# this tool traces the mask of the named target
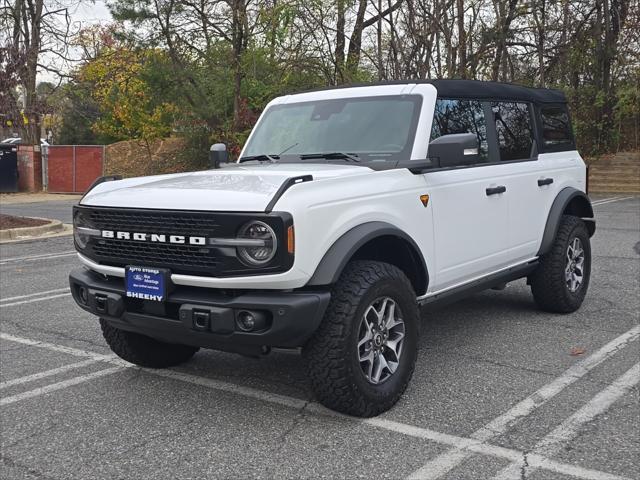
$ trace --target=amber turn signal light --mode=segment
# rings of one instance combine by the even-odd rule
[[[427,194],[423,194],[425,195],[420,195],[420,200],[424,207],[427,207],[429,200],[429,195]]]
[[[294,228],[293,226],[289,226],[287,232],[287,249],[289,254],[294,254],[295,248],[295,237]]]

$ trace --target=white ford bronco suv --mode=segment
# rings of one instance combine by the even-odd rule
[[[588,289],[591,262],[590,239],[595,230],[592,206],[586,194],[586,167],[576,149],[564,94],[558,91],[465,80],[433,80],[332,88],[276,98],[267,105],[235,164],[205,171],[127,179],[100,178],[74,209],[74,242],[84,267],[70,273],[71,292],[79,306],[99,317],[104,337],[116,355],[144,367],[165,368],[187,361],[201,347],[254,355],[268,353],[272,347],[301,349],[316,399],[334,410],[358,416],[374,416],[392,407],[406,389],[416,363],[421,305],[450,301],[482,289],[503,287],[507,282],[526,277],[539,308],[564,314],[579,309]],[[218,160],[227,156],[220,143],[212,148]]]

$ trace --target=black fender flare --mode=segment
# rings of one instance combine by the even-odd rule
[[[548,252],[552,245],[557,233],[562,215],[569,210],[570,214],[578,216],[585,221],[590,237],[595,233],[595,222],[593,210],[590,200],[585,193],[572,187],[566,187],[559,192],[554,201],[549,212],[540,248],[537,254],[539,256],[543,255]]]
[[[337,281],[348,262],[361,247],[370,241],[382,236],[394,236],[406,241],[412,250],[412,254],[418,259],[425,277],[424,282],[424,292],[419,292],[418,295],[425,293],[429,282],[429,276],[427,266],[419,246],[409,235],[400,229],[388,223],[379,221],[374,221],[358,225],[347,232],[337,239],[324,255],[307,285],[330,285]]]

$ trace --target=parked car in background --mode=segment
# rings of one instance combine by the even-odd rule
[[[21,145],[22,143],[22,138],[20,137],[8,137],[1,141],[0,144],[5,145],[9,144],[10,145]],[[42,138],[40,140],[40,144],[42,147],[47,146],[51,145],[50,144],[46,139]]]

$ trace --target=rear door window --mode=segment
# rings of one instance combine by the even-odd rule
[[[531,116],[528,103],[506,102],[496,102],[492,106],[495,122],[496,132],[501,161],[522,160],[531,158],[533,154],[534,137],[531,122]]]
[[[479,154],[482,161],[488,161],[487,126],[483,107],[481,102],[473,100],[443,99],[436,100],[434,117],[430,139],[433,140],[443,135],[465,133],[474,133],[478,138],[479,150]]]
[[[547,149],[553,149],[564,146],[569,147],[573,145],[573,137],[568,113],[566,107],[562,106],[543,106],[540,110],[542,125],[543,146]]]

